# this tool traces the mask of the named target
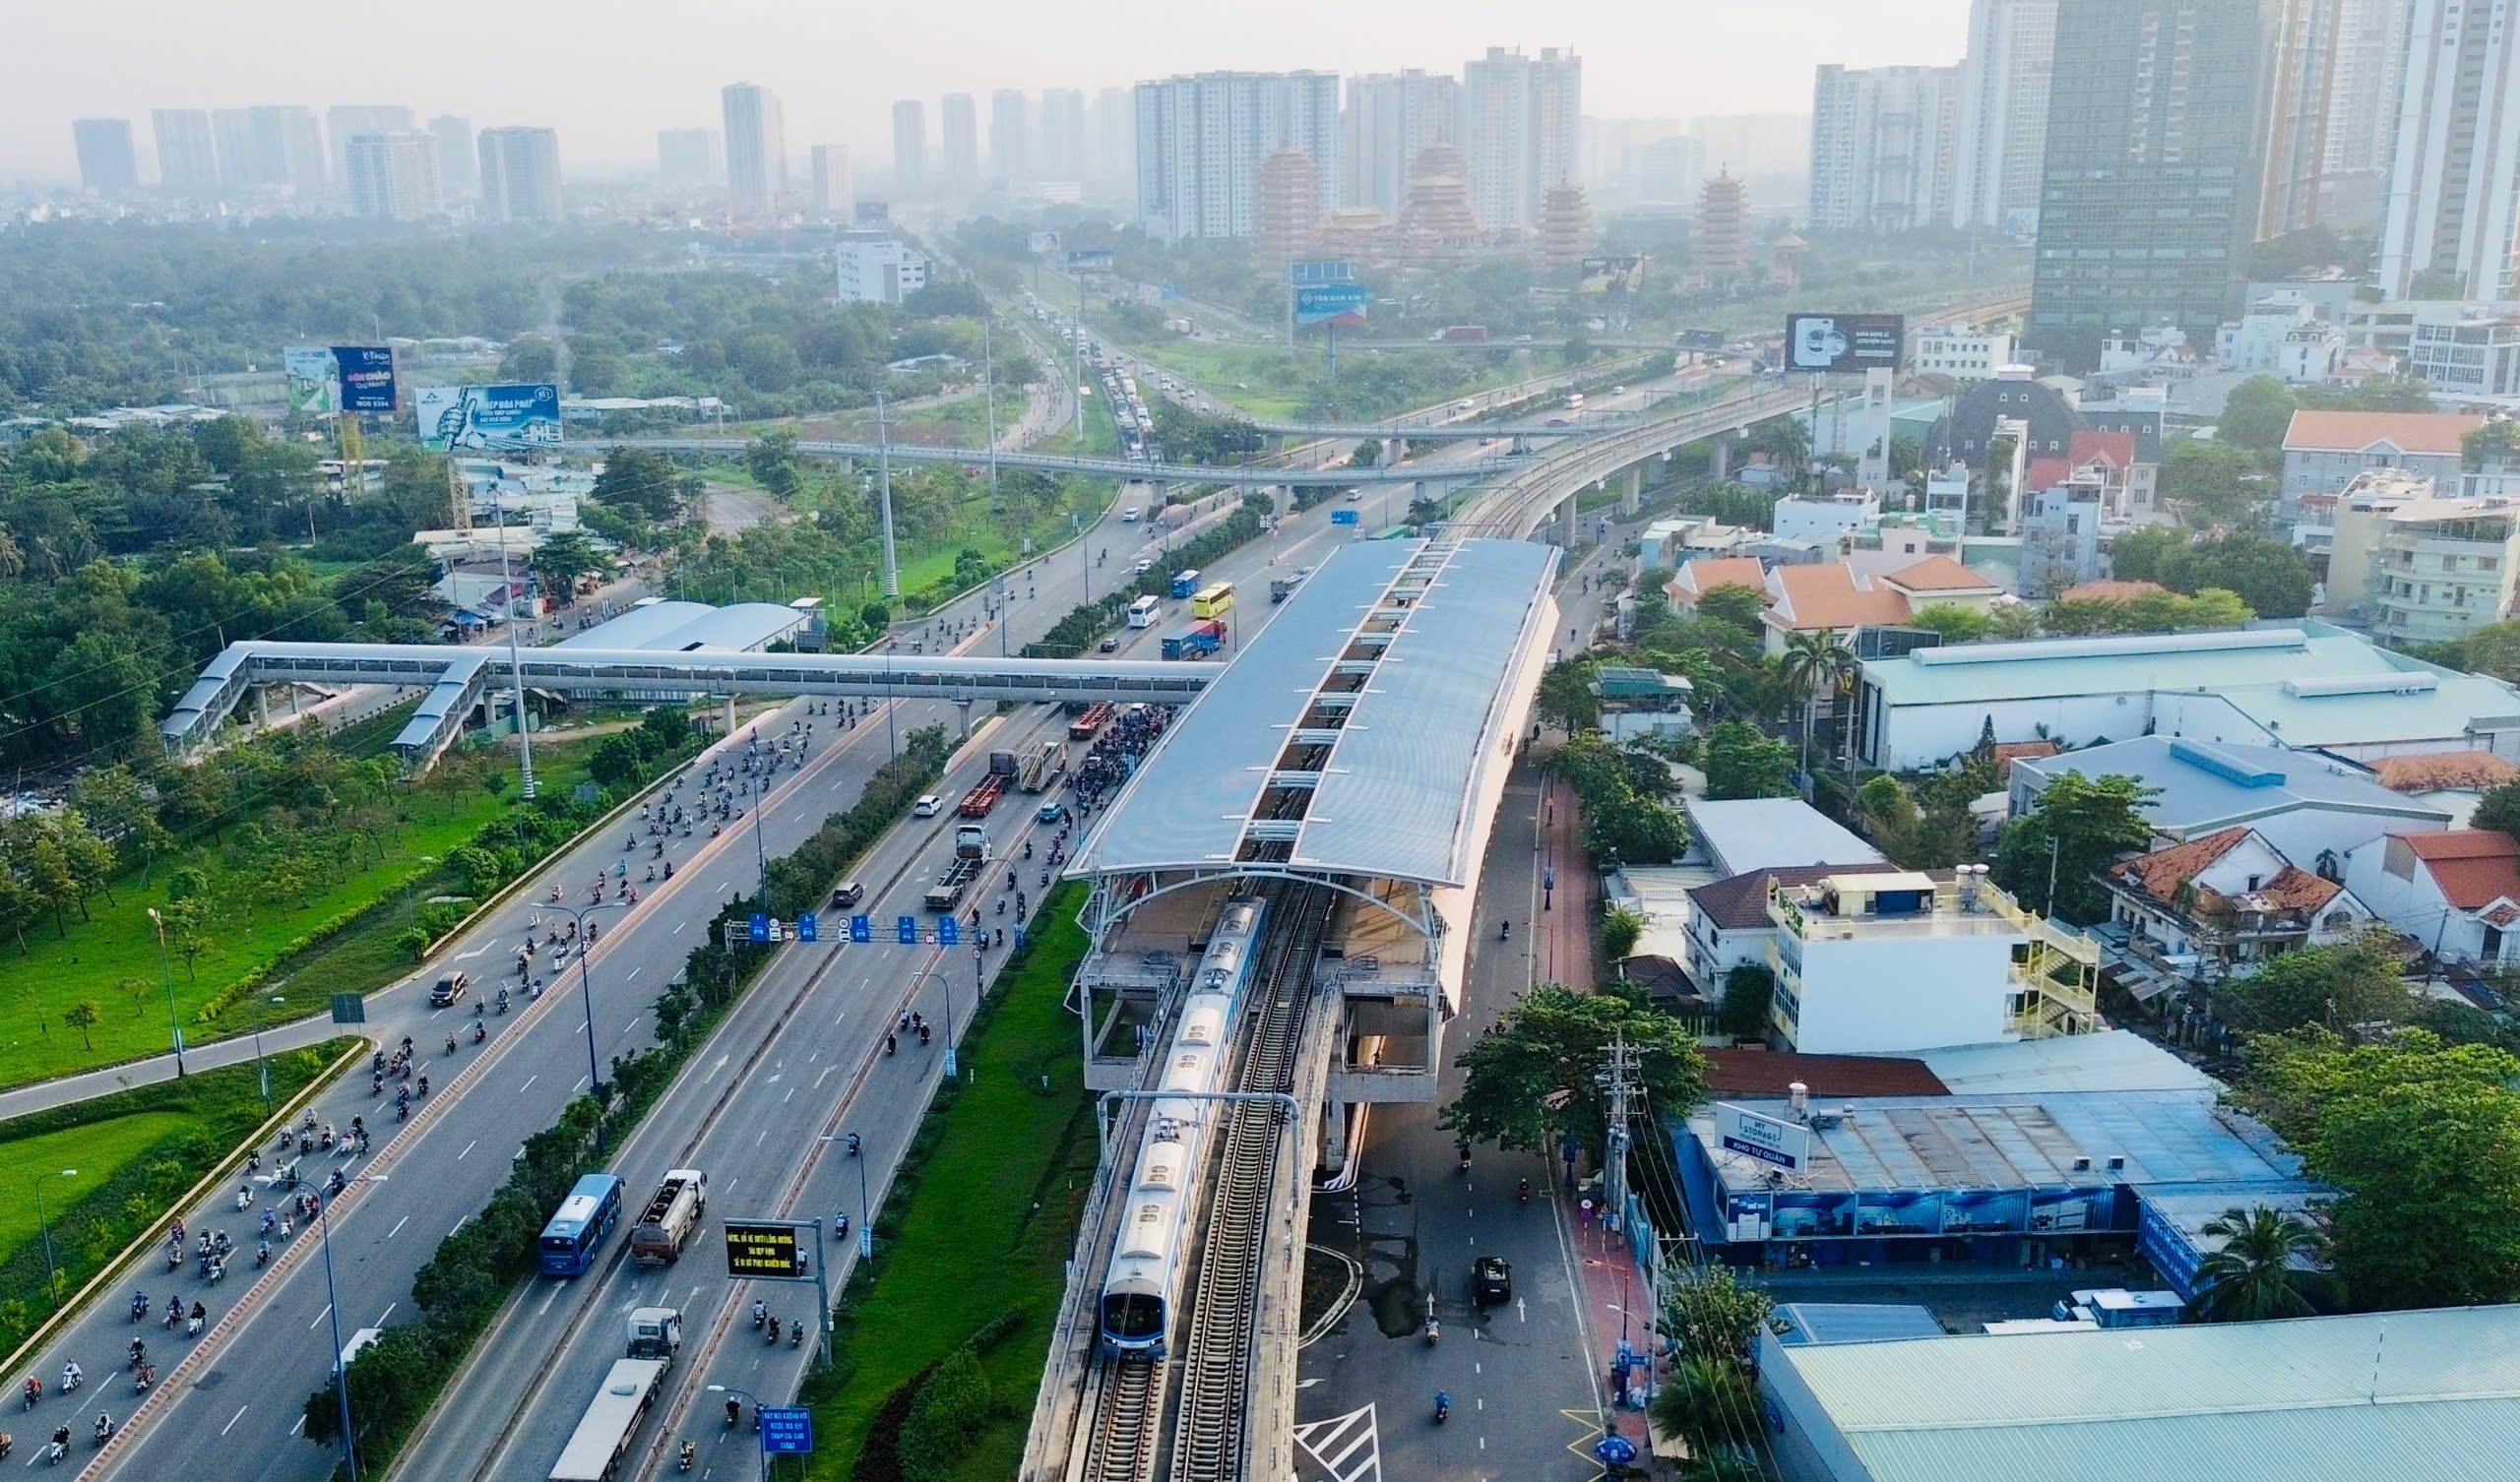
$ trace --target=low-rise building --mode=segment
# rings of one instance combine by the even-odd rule
[[[2394,789],[2369,770],[2316,752],[2151,735],[2061,754],[2015,759],[2007,780],[2012,816],[2028,814],[2054,779],[2070,772],[2089,777],[2125,776],[2150,793],[2141,809],[2158,844],[2176,844],[2242,826],[2253,829],[2284,856],[2315,870],[2328,869],[2349,850],[2390,832],[2430,832],[2452,828],[2452,809]]]
[[[1993,377],[2001,368],[2017,362],[2016,338],[2009,329],[1957,322],[1926,325],[1917,331],[1915,350],[1908,367],[1917,374],[1939,374],[1963,380],[1982,380]]]
[[[2369,620],[2375,593],[2384,586],[2380,566],[2382,534],[2392,512],[2409,504],[2432,499],[2436,490],[2432,477],[2400,468],[2371,468],[2357,473],[2339,494],[2306,493],[2300,497],[2297,529],[2316,518],[2324,501],[2328,512],[2329,560],[2320,612]]]
[[[2289,520],[2300,495],[2311,492],[2343,492],[2356,474],[2369,468],[2396,468],[2433,478],[2441,489],[2458,487],[2465,436],[2483,425],[2483,417],[2452,413],[2345,411],[2304,409],[2294,412],[2283,446],[2282,509]]]
[[[883,231],[844,231],[835,246],[837,298],[842,302],[875,302],[897,304],[926,284],[929,265],[924,256]]]
[[[2020,595],[2034,599],[2052,597],[2059,591],[2097,580],[2101,570],[2102,534],[2108,507],[2101,483],[2069,475],[2058,459],[2050,471],[2060,475],[2054,482],[2041,483],[2036,470],[2021,522]]]
[[[1765,601],[1767,576],[1764,564],[1754,557],[1732,556],[1729,557],[1701,557],[1682,563],[1666,588],[1675,610],[1693,614],[1706,593],[1725,586],[1745,587],[1759,591]]]
[[[2003,592],[2002,585],[1947,556],[1934,555],[1877,577],[1845,561],[1776,567],[1767,576],[1768,606],[1765,615],[1767,652],[1782,654],[1792,634],[1829,630],[1851,639],[1863,628],[1897,626],[1927,607],[1945,604],[1984,613]]]
[[[1824,497],[1791,496],[1778,500],[1772,508],[1772,532],[1782,538],[1832,542],[1880,520],[1882,512],[1878,493],[1860,485]]]
[[[2284,287],[2251,299],[2240,320],[2221,325],[2217,338],[2217,358],[2224,370],[2252,375],[2274,375],[2293,385],[2315,385],[2326,381],[2335,373],[2350,342],[2344,330],[2324,316],[2318,304],[2299,289]]]
[[[1687,892],[1685,970],[1703,996],[1720,1002],[1732,969],[1745,965],[1766,966],[1779,927],[1768,908],[1771,884],[1796,887],[1813,884],[1834,876],[1896,872],[1898,867],[1878,858],[1872,863],[1817,863],[1753,870],[1696,886]]]
[[[1702,854],[1718,880],[1757,871],[1816,864],[1869,864],[1885,862],[1885,855],[1797,797],[1715,800],[1692,796],[1681,803],[1689,824],[1692,852]]]
[[[2447,832],[2390,834],[2347,854],[2343,878],[2369,908],[2445,963],[2466,964],[2488,970],[2520,961],[2520,842],[2499,832],[2461,829]]]
[[[1601,728],[1619,744],[1639,736],[1675,736],[1687,733],[1691,723],[1689,702],[1693,686],[1685,676],[1668,675],[1647,667],[1604,666],[1594,670],[1588,686],[1599,704]]]
[[[2503,498],[2409,500],[2384,511],[2369,599],[2375,633],[2392,642],[2434,642],[2460,638],[2510,613],[2513,604],[2515,574],[2520,574],[2520,502]]]
[[[2128,965],[2162,982],[2209,983],[2253,975],[2271,957],[2305,946],[2338,944],[2372,921],[2372,912],[2338,882],[2300,868],[2250,827],[2235,827],[2117,862],[2102,876],[2112,897],[2111,921],[2124,932]]]

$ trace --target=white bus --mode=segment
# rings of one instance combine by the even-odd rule
[[[1130,605],[1127,615],[1128,625],[1134,629],[1146,629],[1154,626],[1160,614],[1161,604],[1159,598],[1152,595],[1141,595]]]
[[[622,1359],[616,1361],[547,1478],[549,1482],[610,1482],[658,1392],[670,1364],[668,1359]]]

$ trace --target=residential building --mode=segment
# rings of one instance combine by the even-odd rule
[[[1131,89],[1103,88],[1096,95],[1090,127],[1096,151],[1092,173],[1097,180],[1131,181],[1135,180],[1135,104]]]
[[[1037,165],[1041,177],[1048,180],[1081,181],[1093,174],[1087,147],[1086,97],[1080,89],[1046,89],[1040,95]]]
[[[1000,89],[992,93],[988,141],[991,177],[1003,185],[1036,179],[1036,162],[1027,98],[1020,90]]]
[[[1329,73],[1297,72],[1284,74],[1207,73],[1137,85],[1136,155],[1140,222],[1150,234],[1163,241],[1252,236],[1255,232],[1260,165],[1282,146],[1302,150],[1314,163],[1317,217],[1335,210],[1342,168],[1338,77]]]
[[[287,186],[301,202],[317,201],[328,195],[335,177],[328,173],[328,156],[323,126],[310,107],[290,105],[253,107],[246,110],[253,137],[254,178],[257,183]]]
[[[212,111],[212,125],[220,181],[231,192],[285,185],[285,161],[277,157],[277,150],[268,154],[258,147],[252,109],[226,108]]]
[[[923,105],[919,99],[900,99],[893,106],[893,191],[915,191],[926,182],[926,137]]]
[[[809,154],[811,183],[809,209],[822,215],[847,217],[853,200],[848,153],[845,146],[833,145],[813,146]]]
[[[2458,488],[2465,436],[2483,425],[2483,417],[2448,413],[2363,412],[2301,409],[2294,412],[2284,441],[2282,500],[2288,512],[2300,495],[2311,492],[2342,492],[2356,474],[2371,468],[2396,468],[2434,479],[2438,488]]]
[[[1984,866],[1965,866],[1940,878],[1915,871],[1836,874],[1807,885],[1771,885],[1767,910],[1779,929],[1768,947],[1768,965],[1775,978],[1770,1028],[1779,1044],[1800,1053],[1890,1053],[2088,1031],[2099,1026],[2096,1001],[2099,944],[2027,913],[1984,876]]]
[[[1798,798],[1721,800],[1687,798],[1681,804],[1690,826],[1691,855],[1702,854],[1719,880],[1758,872],[1824,863],[1851,866],[1887,865],[1881,852]]]
[[[2408,340],[2402,360],[2404,375],[2425,381],[2443,395],[2482,398],[2520,398],[2520,305],[2456,303],[2412,305]]]
[[[1834,548],[1841,538],[1879,523],[1882,512],[1879,494],[1866,486],[1856,485],[1825,496],[1789,495],[1771,506],[1771,532],[1784,539],[1820,541]]]
[[[351,212],[361,216],[410,221],[433,216],[441,211],[437,166],[437,142],[431,134],[415,131],[358,134],[347,141],[346,173]]]
[[[2331,198],[2326,215],[2375,219],[2385,204],[2386,175],[2391,165],[2414,0],[2340,0],[2337,47],[2330,96],[2326,166]]]
[[[2520,568],[2520,500],[2437,498],[2410,500],[2385,511],[2368,599],[2375,633],[2391,643],[2455,640],[2512,613],[2515,576]]]
[[[783,210],[788,194],[784,113],[780,97],[768,88],[748,83],[735,83],[721,89],[727,179],[731,209],[738,219],[774,219]]]
[[[2054,48],[2057,0],[1972,0],[1965,59],[1960,68],[1958,133],[1955,150],[1950,221],[1956,227],[1986,226],[2023,236],[2036,232]]]
[[[216,197],[220,185],[215,133],[210,113],[203,109],[158,109],[152,113],[160,186],[171,193],[201,199]]]
[[[84,119],[73,122],[73,131],[83,189],[100,194],[113,195],[135,190],[139,177],[131,126],[127,119]]]
[[[1619,744],[1640,736],[1674,737],[1687,734],[1691,725],[1689,701],[1693,686],[1685,676],[1664,674],[1649,668],[1606,665],[1595,669],[1587,685],[1599,705],[1601,728]]]
[[[2217,332],[2216,357],[2223,371],[2251,375],[2272,374],[2293,385],[2316,385],[2330,380],[2343,364],[2349,344],[2345,330],[2321,316],[2317,305],[2299,290],[2287,288],[2253,298],[2238,321],[2224,324]]]
[[[1934,555],[1881,576],[1858,570],[1843,561],[1776,567],[1765,579],[1770,601],[1764,615],[1766,652],[1782,655],[1794,634],[1826,631],[1852,642],[1862,628],[1901,626],[1917,613],[1930,606],[1947,605],[1984,613],[2004,590],[2000,584],[1945,555]]]
[[[2467,828],[2487,792],[2520,781],[2520,766],[2483,751],[2459,751],[2382,758],[2371,765],[2373,775],[2383,785],[2417,803],[2444,811],[2450,819],[2449,828]]]
[[[550,128],[509,127],[481,131],[478,136],[482,216],[483,220],[558,222],[564,215],[556,131]]]
[[[966,188],[976,184],[980,178],[976,103],[971,93],[946,93],[941,100],[940,117],[942,166],[946,183]]]
[[[2067,589],[2098,579],[2101,569],[2101,539],[2107,510],[2105,485],[2056,459],[2034,466],[2029,478],[2020,521],[2021,549],[2018,584],[2020,596],[2032,599],[2048,599]]]
[[[1890,67],[1855,70],[1832,64],[1818,67],[1814,89],[1809,221],[1820,228],[1886,233],[1943,224],[1951,220],[1958,134],[1960,67]]]
[[[1757,558],[1746,556],[1703,557],[1683,562],[1664,558],[1649,565],[1676,565],[1676,573],[1665,587],[1675,609],[1693,615],[1706,593],[1728,585],[1755,589],[1766,599],[1766,568]]]
[[[844,302],[877,302],[897,304],[927,282],[928,263],[924,257],[882,231],[851,230],[843,233],[835,248],[837,263],[837,297]]]
[[[1489,47],[1483,57],[1467,62],[1463,68],[1461,144],[1469,159],[1472,205],[1487,229],[1530,231],[1538,227],[1544,192],[1561,182],[1580,183],[1581,63],[1573,52],[1544,47],[1536,59],[1502,47]]]
[[[1626,164],[1625,182],[1629,198],[1634,204],[1678,205],[1690,203],[1701,189],[1708,173],[1708,154],[1703,141],[1684,132],[1635,146]]]
[[[1937,464],[1957,461],[1978,471],[1986,467],[1995,448],[2000,423],[2023,423],[2017,446],[2025,459],[2067,456],[2073,435],[2087,424],[2076,407],[2063,394],[2033,379],[2031,366],[2012,365],[1999,368],[1993,378],[1968,386],[1953,401],[1951,412],[1930,434],[1925,450],[1928,462]]]
[[[2341,0],[2270,0],[2264,17],[2269,33],[2265,104],[2267,137],[2255,234],[2260,241],[2320,223],[2329,156],[2327,133],[2331,117]]]
[[[2379,917],[2428,949],[2439,962],[2488,971],[2520,963],[2520,842],[2500,832],[2462,829],[2443,832],[2393,831],[2351,851],[2342,864],[2342,879]]]
[[[1994,376],[2004,367],[2018,362],[2016,339],[2010,329],[1954,322],[1922,326],[1917,331],[1915,348],[1908,368],[1915,373],[1942,375],[1965,380],[1984,380]]]
[[[1746,186],[1724,168],[1701,188],[1693,250],[1693,266],[1712,282],[1721,283],[1741,278],[1748,271],[1748,195]]]
[[[2261,89],[2266,43],[2257,0],[2060,0],[2028,340],[2076,372],[2096,365],[2102,340],[2165,321],[2180,326],[2191,343],[2206,343],[2216,326],[2236,313],[2242,255],[2253,239],[2265,139]]]
[[[661,131],[658,136],[660,174],[662,182],[669,188],[688,190],[703,189],[723,183],[724,173],[722,136],[719,131],[702,127]]]
[[[346,196],[348,192],[347,154],[349,141],[358,134],[409,133],[419,127],[413,109],[398,105],[363,105],[338,104],[327,109],[324,131],[330,147],[330,178]]]
[[[1791,173],[1807,165],[1811,120],[1807,113],[1764,113],[1736,115],[1701,115],[1692,120],[1691,132],[1706,143],[1709,157],[1722,167],[1745,175],[1761,173]]]
[[[2127,967],[2165,986],[2180,983],[2205,984],[2252,976],[2272,957],[2307,946],[2333,945],[2347,940],[2372,922],[2372,912],[2337,881],[2300,869],[2252,827],[2236,826],[2120,861],[2102,875],[2111,898],[2111,923],[2124,933]]]
[[[1397,221],[1406,203],[1412,163],[1433,144],[1459,144],[1461,97],[1459,84],[1451,77],[1411,69],[1398,73],[1349,77],[1343,130],[1342,205],[1375,207],[1388,218]]]
[[[2435,479],[2401,468],[2371,468],[2356,473],[2341,493],[2331,496],[2309,491],[2298,497],[2301,523],[2309,522],[2316,513],[2315,501],[2334,500],[2328,520],[2330,556],[2320,611],[2325,614],[2368,619],[2374,610],[2372,600],[2386,585],[2381,562],[2382,538],[2390,512],[2407,505],[2434,499]]]
[[[2451,809],[2398,791],[2371,770],[2316,753],[2268,746],[2204,742],[2154,734],[2067,752],[2012,760],[2007,778],[2009,809],[2014,818],[2032,811],[2048,787],[2062,774],[2129,777],[2151,794],[2140,807],[2158,846],[2187,842],[2237,828],[2251,829],[2279,853],[2319,873],[2338,873],[2348,852],[2387,833],[2429,833],[2452,827]]]
[[[2379,287],[2390,298],[2457,298],[2507,303],[2520,295],[2515,279],[2514,248],[2520,248],[2520,28],[2507,25],[2508,4],[2459,0],[2414,0],[2399,104],[2378,274]]]
[[[470,199],[478,194],[479,183],[473,131],[469,119],[453,115],[441,115],[428,120],[427,129],[437,144],[437,164],[441,193],[447,200]]]
[[[1702,997],[1721,1002],[1732,970],[1744,964],[1766,968],[1780,926],[1768,909],[1772,884],[1789,888],[1819,883],[1834,876],[1899,873],[1899,867],[1884,860],[1871,863],[1825,862],[1756,869],[1689,889],[1685,971]]]
[[[2492,677],[2440,669],[2314,620],[2248,630],[1979,643],[1863,661],[1858,681],[1856,744],[1859,760],[1882,770],[1904,772],[1937,766],[1977,745],[1988,725],[1999,743],[2047,738],[2069,748],[2148,734],[2326,752],[2362,763],[2400,754],[2481,750],[2520,760],[2520,692]]]

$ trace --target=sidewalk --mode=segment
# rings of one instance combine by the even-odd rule
[[[1622,1345],[1632,1358],[1650,1353],[1656,1344],[1649,1290],[1624,1234],[1606,1231],[1597,1210],[1589,1217],[1578,1209],[1569,1209],[1577,1264],[1583,1281],[1589,1360],[1610,1412],[1609,1425],[1634,1443],[1641,1458],[1650,1451],[1647,1421],[1642,1409],[1623,1407],[1613,1379]],[[1645,1374],[1640,1366],[1628,1375],[1630,1405],[1642,1401]]]

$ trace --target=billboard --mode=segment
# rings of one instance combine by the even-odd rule
[[[548,383],[424,388],[417,393],[417,427],[422,447],[434,452],[522,451],[558,447],[562,441],[558,387]]]
[[[1827,314],[1805,313],[1788,316],[1784,369],[1788,372],[1828,373],[1859,373],[1873,369],[1899,369],[1903,360],[1904,317],[1890,314]]]
[[[1717,1102],[1714,1107],[1721,1147],[1790,1171],[1803,1171],[1809,1164],[1809,1129],[1804,1125],[1760,1114],[1732,1103]]]
[[[809,1264],[801,1234],[809,1227],[783,1221],[728,1219],[724,1228],[728,1276],[735,1278],[772,1279],[799,1279],[807,1275]]]
[[[339,363],[332,349],[324,346],[293,346],[284,349],[284,368],[286,381],[287,409],[291,414],[328,415],[341,410],[339,391]]]
[[[1070,251],[1067,255],[1069,268],[1083,270],[1110,270],[1115,258],[1111,249],[1079,249]]]
[[[1353,266],[1348,260],[1306,260],[1291,262],[1289,266],[1289,284],[1293,287],[1353,282]]]
[[[1060,249],[1060,236],[1057,231],[1036,230],[1029,233],[1028,248],[1032,256],[1046,256],[1057,253]]]
[[[399,406],[393,350],[385,346],[335,346],[331,351],[338,365],[341,410],[351,412],[394,412]]]
[[[1344,326],[1362,325],[1364,321],[1368,294],[1361,284],[1347,283],[1295,287],[1294,292],[1295,321],[1299,327],[1328,323]]]

